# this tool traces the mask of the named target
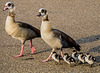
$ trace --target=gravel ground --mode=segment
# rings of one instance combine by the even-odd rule
[[[14,39],[7,34],[4,29],[5,25],[5,21],[7,16],[7,11],[2,11],[5,4],[5,3],[9,1],[9,0],[0,0],[0,42],[0,73],[100,73],[100,0],[10,0],[11,1],[15,4],[16,10],[16,21],[19,21],[26,22],[39,29],[40,29],[41,23],[41,18],[37,19],[36,15],[38,14],[38,10],[41,8],[46,8],[48,11],[49,15],[49,19],[51,22],[53,28],[59,29],[64,32],[66,33],[76,40],[81,46],[81,51],[85,53],[88,52],[94,56],[96,57],[97,61],[94,67],[90,68],[87,64],[83,65],[79,65],[72,67],[71,67],[67,64],[65,62],[61,61],[61,64],[55,65],[53,60],[51,58],[51,61],[43,63],[40,61],[46,59],[49,55],[51,51],[51,47],[48,45],[40,38],[33,39],[33,44],[36,49],[36,51],[34,55],[29,54],[31,53],[29,42],[28,40],[25,44],[24,55],[23,57],[16,58],[12,57],[20,53],[21,42],[17,40]],[[69,49],[64,49],[64,52],[66,52],[70,54],[73,51]]]

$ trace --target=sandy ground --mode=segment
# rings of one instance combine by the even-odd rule
[[[41,23],[41,18],[37,19],[36,15],[38,14],[38,10],[41,8],[45,8],[48,10],[49,14],[49,19],[51,22],[53,28],[59,29],[62,31],[63,31],[69,35],[77,41],[81,46],[81,51],[85,53],[88,52],[97,58],[97,62],[93,68],[88,68],[90,67],[86,65],[88,64],[83,65],[79,65],[72,67],[68,67],[70,66],[62,61],[61,60],[61,64],[57,65],[55,65],[53,60],[51,58],[51,61],[44,63],[43,63],[40,61],[46,59],[49,55],[51,51],[51,47],[48,45],[40,38],[33,39],[33,44],[36,49],[36,51],[34,55],[29,54],[31,53],[29,42],[28,40],[25,44],[24,55],[23,57],[16,58],[12,57],[20,53],[21,42],[17,40],[14,39],[7,34],[4,29],[5,25],[5,21],[7,16],[7,11],[2,11],[5,4],[5,3],[9,1],[9,0],[0,0],[0,73],[100,73],[100,0],[10,0],[10,1],[14,2],[16,9],[16,21],[19,21],[26,22],[39,29],[40,29]],[[69,49],[64,49],[64,52],[70,53],[73,51]]]

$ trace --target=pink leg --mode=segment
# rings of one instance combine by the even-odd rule
[[[23,43],[20,55],[14,56],[15,57],[21,57],[23,55],[24,45]]]
[[[64,58],[63,51],[61,51],[61,55],[64,60]]]
[[[61,56],[64,60],[63,50],[61,47]]]
[[[42,61],[42,62],[46,62],[50,60],[48,59],[50,59],[52,55],[54,50],[53,50],[47,59]]]
[[[32,50],[31,54],[35,54],[33,53],[37,50],[33,47],[32,43],[32,40],[30,40],[31,52]]]

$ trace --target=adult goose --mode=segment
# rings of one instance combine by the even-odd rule
[[[8,14],[5,25],[5,29],[8,34],[9,35],[16,39],[20,40],[22,44],[22,47],[20,55],[14,56],[17,57],[21,57],[23,55],[24,45],[26,40],[30,40],[30,45],[32,53],[31,51],[32,55],[33,54],[35,50],[35,49],[32,44],[32,39],[35,38],[40,37],[40,30],[39,30],[36,28],[26,23],[15,21],[15,15],[14,11],[15,11],[14,3],[10,2],[7,2],[5,5],[4,9],[2,10],[4,11],[8,10]]]
[[[40,32],[41,30],[41,36],[44,41],[49,45],[52,47],[52,51],[48,58],[45,60],[42,61],[44,62],[48,61],[51,57],[53,53],[56,49],[61,49],[61,55],[63,59],[63,49],[61,48],[74,48],[79,51],[80,51],[80,46],[76,43],[74,39],[73,39],[69,36],[63,32],[59,30],[55,29],[53,29],[52,30],[51,25],[48,18],[48,11],[46,9],[42,8],[40,9],[39,10],[39,14],[37,15],[38,17],[42,16],[42,21],[41,28]]]

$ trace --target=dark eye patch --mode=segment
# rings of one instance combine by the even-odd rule
[[[44,11],[45,10],[40,11],[43,13]]]
[[[10,2],[8,5],[9,6],[11,6]]]

